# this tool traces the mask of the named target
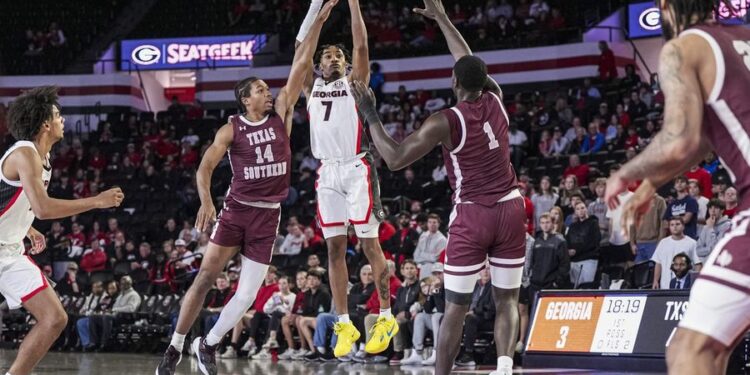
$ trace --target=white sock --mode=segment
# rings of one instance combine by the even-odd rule
[[[359,345],[359,349],[357,350],[361,351],[364,351],[365,347],[365,344],[364,343],[360,343]]]
[[[326,353],[326,349],[323,347],[316,347],[318,351],[320,354],[324,354]]]
[[[350,319],[349,314],[340,314],[342,315],[338,315],[338,322],[343,323],[349,323],[350,321]]]
[[[311,4],[301,26],[296,39],[300,43],[304,41],[304,39],[308,33],[318,14],[323,4],[323,0],[312,0]]]
[[[206,345],[211,346],[217,345],[222,340],[222,336],[215,335],[212,329],[206,336],[205,339]]]
[[[178,352],[182,352],[183,348],[184,348],[185,334],[179,334],[175,332],[172,337],[170,345],[174,347]]]
[[[380,310],[379,317],[391,318],[392,316],[391,310],[390,308],[384,309],[381,308]]]
[[[498,357],[497,364],[497,369],[500,370],[506,368],[513,368],[513,360],[511,357],[505,356],[500,356],[502,357]]]

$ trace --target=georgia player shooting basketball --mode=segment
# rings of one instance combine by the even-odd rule
[[[321,161],[316,187],[318,206],[318,219],[328,246],[330,282],[334,303],[338,317],[333,329],[338,339],[333,355],[340,357],[351,353],[352,345],[360,338],[360,333],[350,321],[347,308],[347,292],[348,274],[346,260],[347,226],[353,225],[364,252],[372,267],[379,297],[380,313],[370,340],[364,348],[367,353],[375,354],[384,351],[399,328],[390,308],[389,275],[378,237],[380,223],[384,218],[379,193],[379,183],[376,169],[371,167],[373,158],[368,149],[369,144],[359,117],[351,91],[350,82],[354,80],[369,81],[369,60],[366,29],[357,0],[348,0],[352,19],[353,53],[351,60],[343,45],[325,45],[320,48],[314,59],[323,75],[314,79],[311,71],[304,91],[307,99],[310,122],[312,155]],[[351,64],[351,74],[346,76],[348,64]]]
[[[470,307],[472,292],[481,270],[489,265],[496,312],[494,327],[496,349],[498,357],[496,374],[507,375],[512,373],[514,345],[518,334],[518,298],[525,256],[525,225],[522,219],[525,215],[523,196],[518,191],[515,173],[510,163],[508,136],[509,121],[501,99],[502,93],[497,83],[487,75],[487,67],[481,59],[472,55],[470,48],[449,19],[440,0],[424,0],[425,9],[415,9],[416,13],[437,21],[455,60],[452,86],[458,105],[429,116],[420,128],[399,144],[387,134],[378,116],[373,92],[362,82],[354,82],[354,92],[358,107],[369,124],[374,144],[391,170],[401,169],[416,161],[441,144],[451,185],[454,190],[454,207],[451,217],[444,270],[446,295],[445,313],[436,345],[437,357],[435,374],[444,375],[450,372],[459,349],[464,317]]]
[[[125,197],[119,188],[114,188],[101,193],[95,197],[74,200],[50,199],[46,190],[52,174],[48,155],[53,145],[63,138],[65,121],[61,115],[56,86],[44,86],[29,90],[14,101],[9,110],[9,131],[18,141],[8,149],[0,160],[0,292],[6,299],[10,309],[24,307],[37,321],[20,346],[16,359],[6,374],[28,375],[67,325],[67,316],[57,296],[40,270],[24,252],[23,238],[28,237],[32,243],[32,254],[41,253],[45,248],[45,237],[31,226],[35,218],[44,219],[64,218],[94,209],[117,207]]]
[[[750,99],[747,92],[750,85],[750,31],[746,27],[721,25],[714,20],[721,4],[732,10],[730,1],[696,0],[658,0],[663,34],[668,41],[660,52],[659,81],[665,97],[664,122],[662,129],[642,152],[608,179],[605,199],[613,210],[620,204],[617,197],[631,182],[644,180],[624,207],[622,221],[624,231],[638,221],[647,210],[657,189],[700,162],[709,151],[715,151],[731,176],[741,198],[731,229],[713,249],[692,288],[688,308],[667,350],[668,369],[670,374],[725,374],[732,349],[750,327],[750,236],[747,231],[750,220]]]
[[[242,80],[235,87],[235,98],[243,113],[230,118],[230,122],[219,129],[212,144],[204,155],[197,173],[197,182],[201,204],[196,220],[196,229],[204,232],[217,217],[210,193],[210,183],[212,172],[228,152],[233,175],[230,187],[197,276],[184,298],[173,337],[156,371],[157,375],[173,375],[180,360],[186,334],[198,316],[207,293],[226,264],[239,251],[241,255],[242,268],[237,291],[223,309],[218,320],[205,338],[195,337],[191,345],[197,357],[199,370],[206,375],[216,375],[215,351],[223,336],[236,325],[255,300],[256,294],[268,271],[281,214],[280,204],[288,195],[292,157],[289,138],[291,132],[294,107],[302,91],[304,79],[312,66],[311,62],[323,24],[339,0],[330,0],[326,5],[315,10],[308,25],[309,33],[297,47],[287,83],[280,91],[274,103],[270,89],[263,80],[253,77]]]

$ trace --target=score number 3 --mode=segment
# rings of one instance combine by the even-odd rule
[[[570,329],[569,326],[561,326],[560,329],[560,338],[556,343],[556,348],[560,349],[564,348],[567,342],[567,337],[569,333]]]

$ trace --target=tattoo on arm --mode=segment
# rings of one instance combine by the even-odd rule
[[[661,54],[659,71],[660,83],[665,95],[665,108],[664,123],[662,129],[654,138],[650,145],[635,158],[624,166],[622,172],[626,179],[633,180],[652,179],[658,187],[682,171],[694,157],[687,157],[684,146],[691,145],[696,132],[700,132],[700,124],[697,128],[691,127],[689,116],[689,107],[695,105],[692,101],[691,95],[695,95],[694,91],[697,87],[688,84],[683,70],[684,56],[681,47],[676,43],[668,43]],[[681,148],[683,152],[675,153],[675,147]],[[659,176],[657,181],[653,176]]]

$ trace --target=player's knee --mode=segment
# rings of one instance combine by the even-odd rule
[[[63,311],[56,312],[49,314],[43,318],[45,320],[39,322],[46,325],[48,329],[52,331],[57,333],[62,332],[67,325],[68,321],[68,315]]]

